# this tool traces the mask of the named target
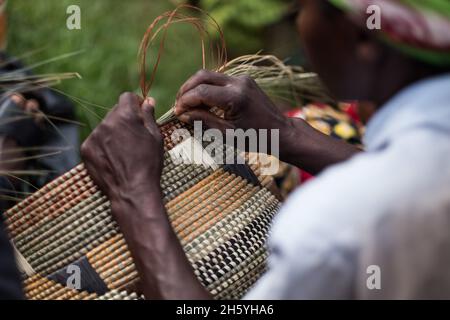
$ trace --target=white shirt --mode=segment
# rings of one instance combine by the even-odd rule
[[[269,243],[269,270],[247,295],[246,299],[290,299],[443,298],[450,298],[450,74],[417,83],[405,89],[379,110],[367,126],[365,141],[366,151],[341,164],[333,166],[293,193],[275,219]]]

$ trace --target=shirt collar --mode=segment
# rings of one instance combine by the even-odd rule
[[[450,74],[444,75],[420,81],[407,87],[401,91],[383,106],[373,117],[368,123],[364,140],[366,147],[368,151],[380,149],[401,133],[411,129],[420,127],[426,125],[433,128],[443,129],[450,132]]]

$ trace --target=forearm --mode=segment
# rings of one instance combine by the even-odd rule
[[[120,224],[123,228],[125,238],[129,247],[140,277],[142,290],[146,299],[211,299],[209,293],[205,290],[196,277],[192,268],[169,222],[162,200],[162,193],[159,186],[156,185],[141,192],[128,192],[123,194],[116,200],[112,200],[112,211],[120,210],[122,217],[127,217]]]
[[[286,128],[283,128],[280,140],[280,159],[285,162],[289,163],[307,171],[312,174],[318,174],[324,169],[329,166],[346,160],[362,150],[343,141],[328,136],[316,130],[301,119],[296,119],[292,118],[287,120]]]

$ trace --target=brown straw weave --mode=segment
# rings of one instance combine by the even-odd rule
[[[110,213],[110,204],[91,180],[84,166],[80,165],[50,183],[6,212],[7,227],[18,256],[19,264],[23,272],[25,293],[29,299],[67,299],[134,300],[143,298],[137,291],[138,276],[126,243]],[[269,190],[269,185],[274,182],[269,177],[261,175],[257,164],[229,164],[212,167],[199,164],[175,164],[168,152],[176,147],[171,138],[172,131],[179,128],[191,129],[176,120],[161,126],[165,144],[164,167],[161,181],[166,209],[171,223],[200,282],[218,299],[237,299],[243,296],[265,270],[267,253],[265,247],[271,221],[280,204],[276,197]],[[76,289],[68,285],[70,278],[69,266],[77,266],[81,272],[81,285]]]

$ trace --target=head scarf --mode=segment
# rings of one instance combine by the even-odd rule
[[[391,45],[409,55],[426,63],[444,67],[450,66],[450,0],[327,0],[345,12],[354,20],[362,26],[367,27],[367,20],[375,13],[370,10],[371,6],[378,6],[380,15],[381,29],[379,30],[381,38]]]

